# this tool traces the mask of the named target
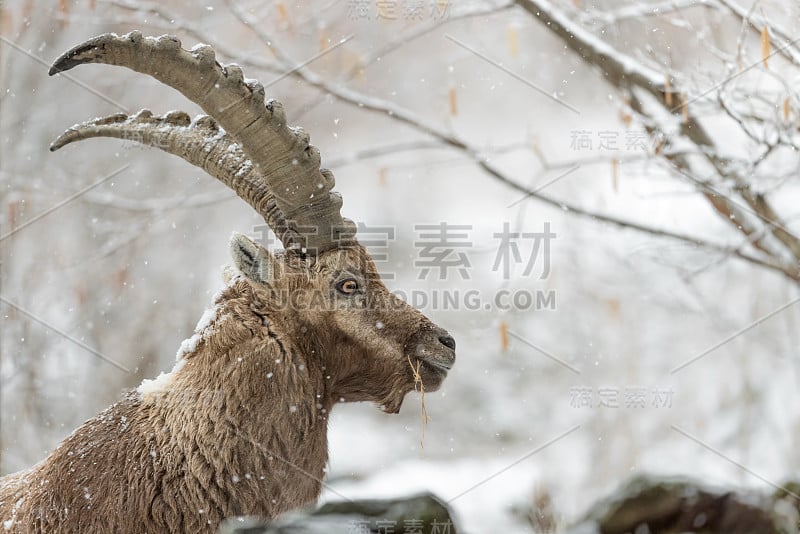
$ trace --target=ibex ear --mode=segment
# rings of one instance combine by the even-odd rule
[[[272,259],[269,252],[246,236],[238,233],[233,233],[230,242],[230,251],[235,267],[244,274],[247,278],[263,284],[269,284],[272,267]]]

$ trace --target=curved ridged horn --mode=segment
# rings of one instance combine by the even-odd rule
[[[50,146],[50,151],[55,151],[68,144],[89,138],[104,137],[121,139],[159,148],[168,153],[175,155],[200,168],[232,189],[261,215],[280,240],[288,247],[297,240],[287,225],[285,219],[263,177],[249,160],[237,142],[220,129],[212,117],[201,115],[192,120],[185,112],[174,111],[162,116],[154,116],[150,110],[145,109],[134,115],[116,114],[74,125],[57,138]]]
[[[302,129],[287,127],[282,105],[273,99],[265,104],[263,86],[257,81],[244,79],[241,68],[236,65],[223,66],[216,62],[213,48],[200,44],[189,51],[182,49],[180,41],[175,36],[145,37],[136,30],[123,36],[104,34],[71,49],[56,60],[48,73],[53,75],[86,63],[98,63],[121,66],[149,75],[177,90],[198,105],[241,145],[243,152],[256,165],[258,173],[264,177],[289,228],[287,248],[301,248],[313,254],[352,242],[355,234],[355,224],[340,215],[341,196],[333,191],[334,179],[330,171],[320,169],[320,152],[309,144],[309,136]]]

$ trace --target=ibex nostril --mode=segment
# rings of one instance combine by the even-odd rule
[[[455,350],[456,346],[456,344],[455,340],[452,336],[448,335],[445,335],[438,338],[441,343],[452,350]]]

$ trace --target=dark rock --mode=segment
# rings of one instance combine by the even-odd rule
[[[247,517],[229,519],[220,527],[219,534],[362,534],[391,532],[395,534],[456,534],[456,529],[451,512],[447,505],[433,494],[428,493],[400,499],[379,499],[329,502],[314,510],[298,511],[269,522]]]
[[[605,534],[649,533],[748,534],[758,533],[763,534],[797,532],[793,520],[778,510],[772,497],[750,493],[737,493],[709,488],[687,479],[669,479],[641,476],[634,479],[613,495],[593,506],[579,525],[570,530],[575,533],[594,532]]]

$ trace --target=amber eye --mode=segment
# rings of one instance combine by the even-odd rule
[[[356,292],[359,288],[358,282],[354,279],[350,278],[351,279],[346,279],[337,283],[337,290],[344,294],[350,295]]]

